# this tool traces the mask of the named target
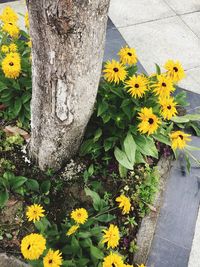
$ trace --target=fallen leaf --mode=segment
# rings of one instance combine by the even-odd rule
[[[30,139],[30,134],[22,129],[16,126],[13,126],[9,125],[4,128],[4,132],[9,135],[14,135],[19,134],[21,136],[27,141]]]

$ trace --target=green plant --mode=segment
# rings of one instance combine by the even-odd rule
[[[148,167],[145,170],[144,174],[144,178],[140,183],[140,184],[136,186],[136,191],[133,197],[136,202],[138,203],[139,207],[139,212],[141,217],[143,217],[149,212],[152,207],[155,197],[156,192],[159,190],[159,173],[157,169],[157,167],[155,167],[152,169]]]
[[[5,109],[1,113],[5,120],[9,120],[16,119],[26,127],[29,127],[30,115],[30,105],[32,85],[31,76],[31,60],[30,56],[31,52],[28,41],[30,40],[29,34],[22,30],[21,29],[16,36],[12,36],[2,28],[6,25],[0,22],[0,62],[2,66],[0,70],[0,103],[5,105]],[[9,72],[8,68],[3,68],[5,59],[9,59],[9,56],[11,56],[10,67],[12,63],[13,68],[19,64],[19,69],[15,68],[15,72]],[[18,61],[12,60],[12,56],[16,56]],[[16,72],[19,71],[19,74]]]
[[[49,191],[51,186],[51,182],[48,180],[44,181],[39,185],[38,181],[34,179],[29,179],[23,176],[17,176],[12,172],[7,171],[7,172],[2,173],[4,174],[0,176],[0,208],[3,208],[6,204],[9,198],[10,193],[11,194],[18,194],[22,196],[29,196],[31,195],[33,200],[37,202],[41,202],[42,200],[45,204],[49,204],[50,200],[48,197]]]

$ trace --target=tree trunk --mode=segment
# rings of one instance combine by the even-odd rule
[[[98,87],[102,64],[109,0],[27,0],[31,27],[30,32],[32,40],[32,70],[33,88],[31,110],[31,128],[32,134],[31,138],[30,151],[31,156],[36,160],[42,170],[44,170],[49,167],[58,170],[66,160],[74,156],[78,149],[84,133],[85,128],[92,113]]]

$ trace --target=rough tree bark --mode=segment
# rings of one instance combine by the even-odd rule
[[[40,168],[44,170],[49,167],[56,170],[60,168],[63,163],[77,152],[84,133],[85,128],[91,115],[96,96],[101,70],[106,29],[109,0],[27,0],[31,28],[30,32],[32,40],[32,59],[33,65],[32,69],[33,83],[33,88],[31,110],[31,128],[32,134],[31,138],[30,151],[31,156],[35,158]]]

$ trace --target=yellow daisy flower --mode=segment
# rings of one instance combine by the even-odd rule
[[[66,235],[69,236],[73,234],[78,230],[80,226],[78,225],[73,225],[73,227],[72,225],[68,231],[67,231]]]
[[[13,23],[9,22],[11,23],[4,23],[2,27],[2,31],[6,32],[7,33],[13,38],[18,38],[20,30],[19,29],[17,25]]]
[[[110,61],[107,61],[105,65],[105,69],[102,71],[105,73],[104,76],[105,80],[107,80],[109,82],[113,82],[118,84],[120,81],[124,81],[127,75],[127,72],[124,65],[123,64],[118,62],[114,60]]]
[[[110,255],[109,255],[104,258],[103,267],[124,267],[124,265],[123,260],[121,256],[115,253],[112,253],[111,251]]]
[[[140,114],[139,112],[139,117],[138,117],[141,121],[138,126],[138,130],[142,133],[144,134],[147,133],[149,135],[154,133],[158,129],[159,125],[161,122],[158,117],[154,114],[153,113],[152,108],[148,108],[144,107],[146,108],[142,108]]]
[[[141,75],[137,75],[139,76],[133,76],[127,81],[126,82],[126,88],[129,88],[128,91],[131,95],[131,96],[135,98],[138,97],[140,98],[143,97],[143,96],[148,89],[147,84],[148,84],[148,80],[145,76]]]
[[[29,17],[28,12],[26,12],[25,15],[24,19],[25,21],[25,26],[28,30],[30,28]]]
[[[188,141],[191,141],[190,134],[187,134],[181,131],[175,131],[170,134],[171,144],[172,142],[172,148],[175,149],[179,148],[180,149],[184,149],[186,145],[187,140]]]
[[[124,195],[120,195],[120,196],[116,198],[116,202],[119,202],[119,208],[123,209],[122,210],[122,214],[128,214],[130,212],[131,206],[130,199]]]
[[[31,49],[32,45],[32,41],[30,39],[27,43],[28,47],[30,47]]]
[[[178,61],[169,60],[165,63],[164,67],[167,71],[167,76],[171,78],[174,83],[176,83],[183,79],[185,77],[185,73],[183,68],[180,62]]]
[[[2,69],[4,73],[7,78],[11,78],[15,79],[18,78],[21,72],[21,60],[19,54],[15,52],[16,53],[8,53],[4,59],[2,61]]]
[[[166,75],[160,74],[162,75],[157,75],[157,82],[152,84],[151,87],[152,88],[154,93],[159,96],[162,97],[169,97],[171,92],[172,92],[176,89],[173,87],[173,83],[170,77],[164,76]]]
[[[17,52],[17,45],[13,43],[12,42],[9,46],[10,53],[11,52]]]
[[[173,101],[175,100],[174,99],[173,97],[169,97],[167,98],[160,98],[159,103],[160,101],[161,107],[161,113],[164,119],[170,120],[171,118],[177,114],[177,110],[176,107],[177,103]]]
[[[26,215],[28,219],[28,221],[33,221],[33,222],[41,220],[39,219],[45,216],[44,213],[45,211],[42,206],[37,204],[32,204],[34,205],[29,206],[27,211],[26,214]]]
[[[136,52],[134,48],[130,48],[127,46],[123,48],[119,51],[119,53],[118,54],[120,58],[120,61],[124,64],[132,65],[137,63],[137,57]]]
[[[106,243],[107,241],[107,246],[108,250],[110,248],[116,248],[114,247],[118,246],[120,238],[119,231],[118,227],[112,224],[111,224],[108,229],[109,230],[103,230],[104,233],[102,243]]]
[[[16,23],[18,19],[18,16],[14,10],[9,6],[8,6],[4,8],[2,14],[0,16],[0,20],[4,23],[8,23],[13,22],[11,23]]]
[[[143,264],[139,265],[136,266],[140,267],[147,267]]]
[[[39,258],[43,253],[46,248],[46,240],[42,235],[33,233],[31,234],[26,236],[22,239],[21,244],[21,252],[25,259],[32,260],[34,260],[39,259]]]
[[[79,224],[83,224],[87,221],[88,217],[88,213],[84,208],[81,208],[73,210],[71,214],[71,218],[77,223]]]
[[[135,267],[133,265],[125,264],[124,263],[124,267]]]
[[[58,250],[54,251],[51,249],[50,248],[47,254],[43,259],[43,263],[44,267],[58,267],[62,265],[62,253]]]
[[[1,49],[2,53],[8,53],[9,51],[9,47],[6,45],[2,45]]]

